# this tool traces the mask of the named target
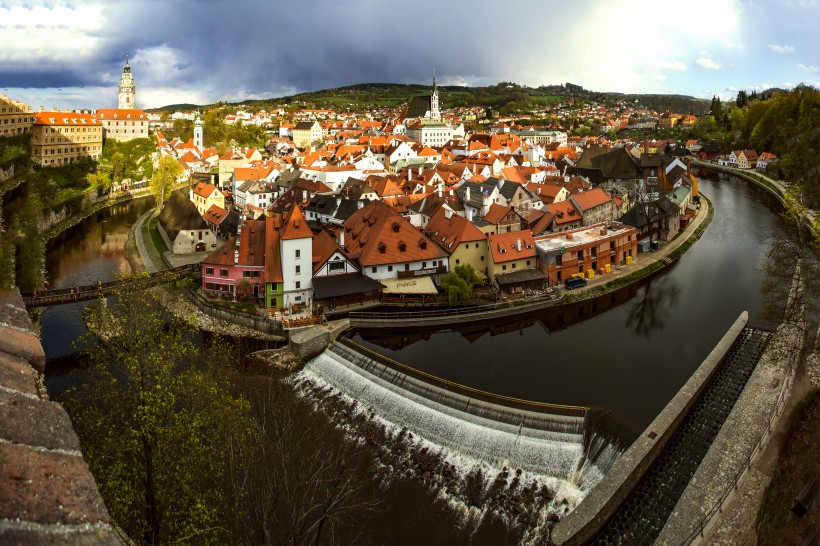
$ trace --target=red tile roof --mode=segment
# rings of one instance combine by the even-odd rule
[[[202,260],[202,264],[253,266],[265,266],[265,251],[266,241],[265,222],[261,220],[243,220],[240,234],[238,263],[234,265],[234,260],[237,236],[228,239],[226,243]]]
[[[521,259],[532,258],[536,257],[536,250],[532,235],[528,230],[511,232],[488,236],[489,246],[492,253],[494,263],[499,263],[508,262]]]
[[[481,241],[486,239],[485,234],[479,230],[477,226],[463,217],[453,213],[448,218],[448,212],[442,206],[430,219],[424,229],[425,233],[434,241],[441,246],[450,254],[457,248],[460,243],[465,242]]]
[[[600,188],[596,188],[575,194],[570,197],[576,202],[576,203],[583,213],[584,212],[605,204],[612,200],[611,196]]]
[[[213,185],[203,182],[199,182],[193,190],[193,193],[203,198],[207,199],[217,188]]]
[[[312,238],[313,234],[308,226],[300,207],[294,206],[284,215],[284,222],[280,230],[280,235],[282,240],[289,240],[305,238]]]
[[[446,256],[445,252],[431,241],[405,218],[396,213],[390,206],[380,201],[373,201],[352,214],[344,224],[346,232],[346,245],[351,257],[359,261],[362,266],[368,266],[442,258]]]

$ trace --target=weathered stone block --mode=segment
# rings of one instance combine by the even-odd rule
[[[321,353],[327,347],[330,342],[330,334],[327,329],[322,326],[313,326],[299,331],[292,332],[289,336],[289,347],[296,355],[304,359],[309,359]]]
[[[37,395],[35,371],[27,361],[19,357],[0,352],[0,385],[19,392],[33,395]]]
[[[92,476],[82,457],[68,454],[35,450],[26,446],[0,443],[0,492],[0,519],[18,520],[49,524],[74,524],[104,522],[109,523],[109,517]]]
[[[5,391],[0,391],[0,423],[4,424],[0,432],[0,437],[13,443],[23,444],[50,449],[74,450],[79,451],[80,447],[77,437],[73,430],[71,421],[63,408],[55,402],[30,398],[20,394],[16,394]]]

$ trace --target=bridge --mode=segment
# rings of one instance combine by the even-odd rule
[[[128,276],[116,280],[81,286],[55,289],[43,291],[23,295],[23,301],[28,309],[39,307],[44,307],[97,299],[103,297],[114,295],[125,290],[140,290],[157,285],[171,282],[182,276],[186,276],[200,271],[200,264],[188,264],[141,276]]]

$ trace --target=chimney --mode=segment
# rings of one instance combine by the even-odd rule
[[[564,175],[564,181],[565,183],[569,183],[570,181],[570,176],[568,175]]]
[[[303,190],[302,195],[302,200],[303,202],[307,202],[307,190]]]
[[[466,211],[466,219],[471,222],[473,221],[473,212],[471,208],[467,208]]]
[[[357,203],[357,205],[358,209],[362,209],[364,206],[364,202],[360,200]]]
[[[445,206],[444,213],[446,218],[449,219],[452,217],[452,210],[446,207]]]
[[[517,249],[520,253],[521,249],[522,243],[520,238],[518,238],[517,241]]]
[[[468,187],[466,187],[465,192],[465,201],[468,202],[470,201],[470,188]]]
[[[443,185],[444,184],[440,183],[438,185],[438,196],[439,198],[443,198]]]
[[[339,244],[344,250],[345,246],[345,231],[343,227],[342,227],[339,232]]]

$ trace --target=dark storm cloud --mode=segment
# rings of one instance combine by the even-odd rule
[[[131,58],[137,84],[142,88],[173,88],[196,91],[215,100],[243,95],[275,95],[368,82],[429,83],[435,66],[440,82],[462,81],[488,83],[527,71],[550,50],[537,44],[551,42],[546,36],[547,23],[536,14],[548,11],[536,0],[508,3],[459,0],[444,3],[425,0],[399,2],[370,0],[282,2],[258,2],[247,0],[205,0],[149,1],[126,0],[102,3],[103,27],[93,31],[97,42],[92,52],[60,68],[23,72],[0,64],[0,80],[12,87],[116,85],[126,54]]]

